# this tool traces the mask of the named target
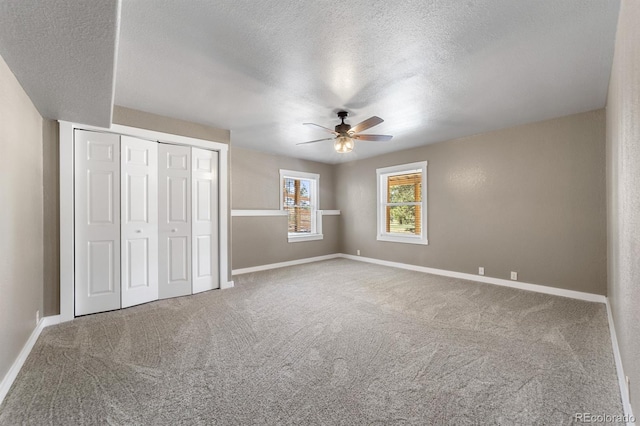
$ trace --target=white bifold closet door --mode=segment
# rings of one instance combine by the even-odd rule
[[[218,152],[191,147],[165,144],[122,135],[76,130],[75,141],[75,316],[123,308],[163,298],[186,295],[219,288]]]
[[[120,297],[120,135],[75,130],[75,207],[75,316],[117,309],[121,306]]]
[[[121,195],[121,296],[123,308],[158,299],[158,188],[157,182],[158,172],[158,143],[126,136],[121,136],[121,180],[122,184]]]
[[[193,293],[219,288],[218,241],[218,155],[217,152],[192,147],[191,151],[192,177],[192,252],[193,259],[192,288]]]
[[[182,146],[159,143],[158,182],[159,206],[159,299],[192,294],[191,273],[191,162],[191,147]]]

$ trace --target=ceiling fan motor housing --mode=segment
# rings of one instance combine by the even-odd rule
[[[348,112],[344,111],[340,111],[337,113],[338,117],[342,120],[342,123],[335,126],[335,132],[344,135],[351,129],[351,125],[344,123],[344,119],[348,116]]]
[[[340,134],[345,134],[351,129],[351,125],[344,123],[340,124],[335,126],[335,132],[339,133]]]

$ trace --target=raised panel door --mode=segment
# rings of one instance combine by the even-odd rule
[[[120,263],[120,139],[119,135],[79,130],[74,132],[75,176],[74,196],[75,232],[75,274],[74,303],[76,316],[117,309],[121,308]]]
[[[159,143],[158,161],[159,185],[158,191],[159,198],[159,298],[165,298],[192,294],[191,269],[191,147]]]
[[[192,191],[193,197],[192,204],[194,213],[192,220],[192,235],[193,257],[192,263],[193,285],[193,293],[219,288],[218,223],[218,152],[193,147],[191,151],[192,159]]]
[[[128,307],[158,299],[159,286],[158,281],[158,199],[157,190],[158,166],[157,168],[158,143],[126,136],[121,136],[121,179],[123,183],[121,191],[122,208],[121,213],[121,263],[122,307]]]

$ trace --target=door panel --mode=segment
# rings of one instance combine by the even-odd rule
[[[125,215],[126,213],[126,223],[148,223],[149,219],[148,215],[149,211],[149,182],[148,175],[126,175],[127,184],[127,188],[126,192],[127,196]]]
[[[117,309],[121,308],[120,262],[120,136],[112,134],[76,130],[74,134],[75,154],[75,203],[74,207],[75,223],[75,316]]]
[[[158,162],[157,158],[158,150],[158,143],[125,136],[121,136],[121,180],[125,183],[122,187],[121,237],[122,265],[121,275],[122,289],[122,307],[127,307],[158,299],[158,203],[157,190]]]
[[[114,275],[114,245],[113,241],[88,241],[88,263],[89,295],[96,295],[113,293],[115,288]]]
[[[209,180],[197,179],[197,220],[201,222],[211,222],[211,181]]]
[[[127,241],[127,264],[129,265],[128,272],[129,272],[128,281],[130,288],[143,287],[148,287],[150,275],[149,272],[149,238],[141,238]]]
[[[168,237],[169,247],[169,280],[172,282],[187,280],[189,279],[188,246],[188,237]]]
[[[165,298],[192,294],[191,267],[191,149],[187,147],[160,143],[159,148],[159,240],[159,298]]]
[[[211,250],[212,240],[209,235],[196,236],[197,240],[197,277],[209,277],[211,274]]]
[[[197,148],[191,148],[192,163],[192,185],[193,197],[192,204],[195,211],[192,224],[193,256],[192,268],[193,274],[193,293],[201,292],[219,287],[218,224],[218,153]]]
[[[167,206],[168,211],[167,218],[167,223],[175,222],[177,223],[186,224],[190,222],[188,215],[190,209],[189,202],[190,198],[188,184],[190,180],[188,176],[183,177],[175,176],[167,176],[166,180],[168,193]]]
[[[118,161],[118,156],[114,157],[115,153],[119,152],[119,146],[114,145],[111,141],[102,140],[98,139],[102,136],[96,136],[105,134],[100,133],[77,130],[75,132],[81,132],[84,134],[90,134],[94,136],[94,139],[86,141],[87,146],[86,155],[87,160],[92,161],[99,161],[113,163]],[[104,135],[107,136],[119,139],[119,135]]]
[[[113,202],[118,197],[114,192],[114,182],[116,173],[112,171],[94,170],[87,170],[88,191],[87,195],[88,199],[87,204],[89,220],[88,224],[114,224],[114,208]]]

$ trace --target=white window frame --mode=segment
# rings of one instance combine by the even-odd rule
[[[427,218],[427,161],[411,163],[376,169],[377,179],[377,240],[382,241],[426,245],[428,244],[427,231],[428,227]],[[422,174],[421,197],[422,201],[413,203],[401,203],[403,204],[421,205],[421,235],[407,235],[386,232],[386,207],[395,203],[387,203],[387,179],[392,176],[419,172]]]
[[[319,240],[323,240],[322,225],[322,212],[319,207],[319,199],[320,175],[315,173],[304,172],[280,169],[280,183],[279,187],[280,197],[280,209],[285,213],[283,194],[284,178],[298,179],[302,179],[311,181],[310,196],[310,201],[312,229],[312,233],[287,233],[289,243]]]

